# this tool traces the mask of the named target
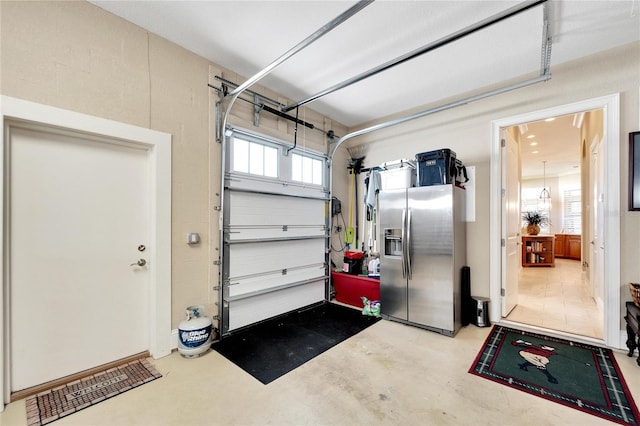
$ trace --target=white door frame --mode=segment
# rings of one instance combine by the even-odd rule
[[[602,140],[598,134],[593,139],[588,148],[590,154],[589,163],[589,170],[591,175],[589,179],[590,188],[593,202],[591,203],[588,222],[591,229],[589,248],[589,276],[591,296],[595,299],[598,309],[604,312],[603,305],[603,296],[602,298],[604,280],[602,270],[602,265],[603,261],[598,262],[593,259],[600,248],[595,243],[601,243],[600,235],[605,233],[600,229],[599,218],[601,214],[598,210],[597,194],[593,193],[594,181],[598,183],[596,186],[599,192],[602,192],[604,174],[602,168],[602,161],[598,158],[595,169],[593,166],[594,152],[597,146],[597,155],[599,156],[602,149]],[[598,291],[594,291],[594,284],[599,284]],[[594,232],[598,234],[598,241],[595,241]]]
[[[8,207],[4,192],[6,187],[4,180],[6,165],[4,155],[8,132],[5,128],[5,124],[14,121],[30,122],[69,130],[90,135],[97,135],[113,139],[116,143],[133,145],[145,148],[149,153],[150,172],[151,210],[150,214],[151,228],[149,262],[150,285],[149,298],[149,350],[154,359],[171,354],[171,135],[140,127],[5,96],[0,96],[0,127],[2,131],[0,138],[0,173],[3,183],[0,187],[1,223],[4,224]],[[0,413],[9,401],[11,388],[10,383],[9,347],[8,330],[10,329],[8,308],[6,267],[7,263],[7,242],[5,238],[4,225],[0,225],[0,239],[3,243],[0,247],[0,275],[2,282],[2,291],[0,291],[0,306],[3,312],[0,316],[0,349],[4,360],[0,369]]]
[[[602,144],[605,170],[611,171],[605,174],[604,190],[605,194],[604,219],[605,234],[604,239],[606,249],[604,263],[605,280],[608,284],[604,290],[604,341],[607,346],[615,348],[622,348],[622,342],[620,326],[620,206],[620,177],[618,172],[620,165],[620,134],[619,93],[610,95],[497,120],[492,122],[492,139],[490,189],[490,296],[492,301],[490,310],[491,320],[495,322],[501,321],[501,297],[500,292],[503,263],[501,241],[502,237],[501,212],[501,192],[502,184],[501,180],[500,129],[526,122],[536,121],[553,116],[565,115],[588,110],[604,109],[604,132]]]

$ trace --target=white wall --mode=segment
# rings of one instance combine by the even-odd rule
[[[620,174],[621,194],[627,194],[628,146],[628,133],[639,128],[638,98],[640,83],[640,43],[634,43],[558,66],[552,65],[552,79],[548,82],[535,85],[422,118],[391,128],[350,140],[351,145],[367,144],[367,164],[376,164],[403,157],[411,158],[417,153],[445,147],[453,149],[466,164],[477,166],[476,222],[467,224],[468,240],[468,262],[471,269],[472,291],[475,295],[489,297],[490,293],[489,272],[489,174],[491,146],[491,122],[495,120],[584,100],[617,93],[621,93],[620,150],[619,169],[608,172]],[[640,212],[627,212],[626,199],[623,195],[620,208],[622,213],[620,250],[623,255],[621,262],[621,280],[625,282],[640,279],[640,250],[637,242],[640,238]],[[630,300],[628,291],[621,286],[622,300]],[[469,69],[469,78],[473,77],[473,70]],[[426,109],[438,105],[428,105],[421,109]]]
[[[212,315],[216,314],[218,270],[212,261],[218,258],[218,215],[212,208],[219,204],[220,172],[220,146],[214,138],[214,104],[218,98],[215,92],[207,87],[208,83],[220,86],[214,79],[215,74],[241,84],[245,79],[191,52],[84,1],[46,1],[40,2],[0,1],[0,90],[1,94],[161,131],[172,134],[172,328],[177,328],[187,306],[203,303]],[[288,141],[293,141],[293,124],[265,113],[261,115],[261,128],[254,128],[252,106],[238,101],[232,112],[230,123]],[[326,131],[332,129],[339,135],[345,134],[347,128],[303,107],[299,116]],[[301,130],[298,135],[299,145],[326,152],[326,139],[321,131]],[[286,104],[290,101],[256,84],[252,89]],[[200,232],[202,244],[193,246],[186,244],[187,232]]]

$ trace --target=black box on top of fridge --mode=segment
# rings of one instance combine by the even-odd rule
[[[416,154],[415,159],[418,166],[417,177],[417,186],[430,186],[435,185],[450,184],[454,183],[457,175],[456,158],[456,153],[449,149],[441,149],[432,151]]]

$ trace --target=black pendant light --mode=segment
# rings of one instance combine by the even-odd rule
[[[539,196],[539,200],[544,201],[542,202],[546,204],[546,202],[551,200],[551,198],[549,190],[547,190],[546,185],[546,161],[547,160],[543,161],[543,188]]]

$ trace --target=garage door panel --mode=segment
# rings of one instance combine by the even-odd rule
[[[300,184],[294,184],[273,179],[262,179],[237,173],[227,174],[225,181],[225,187],[232,190],[262,192],[280,195],[313,197],[322,198],[326,197],[327,193],[323,188],[316,186]]]
[[[297,283],[304,282],[325,277],[325,268],[324,264],[303,267],[298,269],[288,270],[283,274],[281,270],[252,276],[248,276],[235,279],[230,279],[229,285],[226,287],[225,298],[230,299],[244,296],[292,285]]]
[[[285,269],[291,269],[311,265],[323,264],[325,260],[324,253],[324,239],[307,239],[306,240],[274,241],[254,243],[232,244],[229,250],[229,271],[228,276],[231,281],[238,277],[248,276]]]
[[[323,238],[326,234],[326,228],[323,224],[322,226],[282,226],[260,227],[253,227],[249,226],[243,227],[231,227],[225,231],[225,241],[229,243],[262,240],[280,240],[306,238],[312,237]]]
[[[315,225],[319,227],[325,227],[325,200],[281,196],[244,192],[232,192],[229,197],[230,203],[230,215],[228,225],[230,230],[237,226],[261,226],[286,225],[290,226],[297,225]]]
[[[228,328],[227,332],[282,314],[292,311],[299,308],[323,301],[325,297],[325,280],[320,280],[308,284],[272,292],[252,297],[225,303],[225,309],[232,312],[227,323]]]

